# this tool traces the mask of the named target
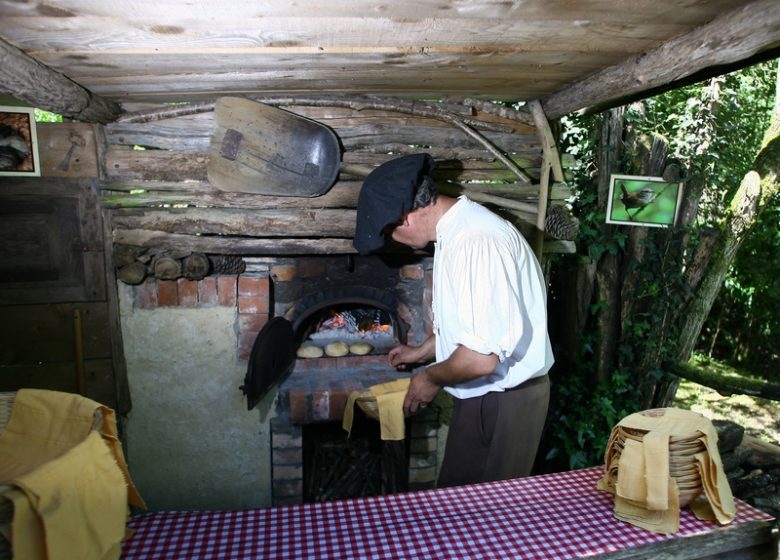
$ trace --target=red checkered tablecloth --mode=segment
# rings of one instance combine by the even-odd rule
[[[697,520],[687,508],[681,512],[680,531],[672,535],[655,534],[613,519],[613,496],[594,488],[603,468],[595,468],[475,485],[360,499],[251,510],[182,512],[157,512],[134,517],[129,524],[136,532],[122,546],[122,560],[222,560],[257,559],[280,560],[317,558],[340,560],[357,558],[369,560],[414,558],[441,559],[561,559],[582,558],[671,539],[688,537],[722,529],[717,523]],[[733,524],[773,518],[737,500],[737,514]]]

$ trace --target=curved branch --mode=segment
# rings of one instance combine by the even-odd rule
[[[459,128],[466,134],[481,144],[510,170],[524,182],[531,183],[531,178],[489,140],[474,128],[478,127],[493,130],[497,128],[506,131],[506,127],[500,127],[472,119],[465,119],[428,103],[416,102],[393,102],[371,98],[361,98],[346,100],[312,97],[303,98],[293,97],[252,97],[253,100],[270,105],[331,106],[350,108],[359,111],[369,109],[397,112],[441,120]],[[119,118],[118,122],[140,123],[210,111],[214,110],[214,103],[201,103],[188,106],[178,106],[150,112],[128,113]]]
[[[527,112],[514,109],[504,105],[500,105],[486,101],[468,98],[464,98],[461,103],[465,106],[474,108],[481,112],[498,116],[504,118],[515,120],[524,124],[533,126],[535,123],[534,118]]]

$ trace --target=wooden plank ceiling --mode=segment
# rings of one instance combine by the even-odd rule
[[[713,66],[743,62],[780,46],[780,3],[775,0],[461,0],[309,0],[294,2],[287,0],[190,0],[0,0],[0,93],[43,108],[56,105],[55,95],[42,95],[42,80],[17,62],[27,58],[63,75],[89,93],[114,103],[197,101],[227,95],[319,93],[473,97],[482,99],[520,101],[540,99],[551,116],[651,89]]]

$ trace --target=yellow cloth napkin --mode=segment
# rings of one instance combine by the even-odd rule
[[[367,391],[353,391],[348,398],[344,414],[342,426],[350,435],[354,416],[354,407],[356,402],[364,412],[380,422],[380,437],[383,440],[397,441],[405,439],[405,421],[403,411],[403,404],[410,382],[410,378],[403,378],[390,382],[371,386]]]
[[[668,475],[668,457],[665,470],[666,475],[660,491],[652,486],[658,484],[652,474],[654,469],[658,469],[661,462],[656,457],[650,456],[643,442],[626,439],[619,463],[619,470],[615,490],[615,517],[627,522],[655,532],[666,533],[676,532],[679,528],[679,493],[675,481]]]
[[[22,389],[17,392],[13,404],[11,417],[0,439],[0,483],[6,483],[57,457],[85,439],[95,424],[96,412],[102,417],[102,422],[98,422],[101,436],[111,450],[117,464],[124,474],[128,487],[129,503],[145,509],[145,504],[130,477],[118,435],[115,414],[112,409],[85,397],[70,393],[33,389]]]
[[[613,428],[605,455],[605,472],[597,484],[598,488],[615,494],[615,517],[655,532],[671,533],[679,529],[679,491],[676,483],[669,473],[670,438],[699,438],[706,450],[695,457],[700,473],[705,500],[694,500],[689,507],[699,519],[715,519],[723,525],[733,520],[736,511],[732,493],[724,472],[717,447],[717,433],[709,419],[695,412],[673,408],[663,408],[632,414],[622,420]],[[625,438],[622,451],[617,447],[620,427],[645,432],[641,442]]]
[[[46,551],[44,531],[42,521],[34,512],[26,495],[19,489],[13,488],[2,495],[12,502],[14,510],[14,521],[11,527],[11,534],[9,539],[12,543],[13,557],[33,560],[46,559]]]
[[[119,552],[117,545],[124,538],[127,515],[127,490],[123,474],[116,464],[108,447],[94,430],[81,442],[61,456],[18,478],[14,482],[26,495],[29,506],[24,512],[16,510],[12,524],[12,544],[15,557],[33,560],[35,556],[20,553],[19,548],[40,538],[40,530],[42,525],[46,554],[37,558],[49,560],[95,559],[102,560],[112,551]],[[40,544],[34,543],[31,548],[39,549]]]
[[[12,544],[15,557],[33,560],[68,560],[72,558],[103,560],[119,557],[119,544],[125,533],[129,502],[145,507],[130,478],[117,435],[115,417],[111,409],[78,395],[53,391],[22,389],[15,396],[11,417],[5,431],[0,437],[0,482],[14,487],[2,495],[14,503],[14,514],[12,524]]]
[[[614,514],[616,518],[634,525],[651,531],[655,533],[673,533],[679,530],[679,492],[675,480],[670,478],[667,486],[668,508],[664,510],[652,510],[636,502],[624,498],[619,495],[615,496],[615,509]]]

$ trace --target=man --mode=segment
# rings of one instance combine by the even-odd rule
[[[527,242],[510,223],[464,196],[457,198],[437,194],[431,174],[435,164],[429,154],[417,154],[394,159],[377,168],[366,179],[359,195],[355,246],[361,255],[380,249],[389,238],[419,250],[434,241],[433,280],[433,335],[418,347],[400,345],[389,351],[389,363],[395,367],[436,361],[413,374],[403,406],[405,414],[413,414],[430,403],[442,389],[454,397],[453,413],[438,482],[440,487],[518,477],[530,474],[543,429],[549,398],[548,372],[553,362],[546,321],[546,293],[542,271]]]

